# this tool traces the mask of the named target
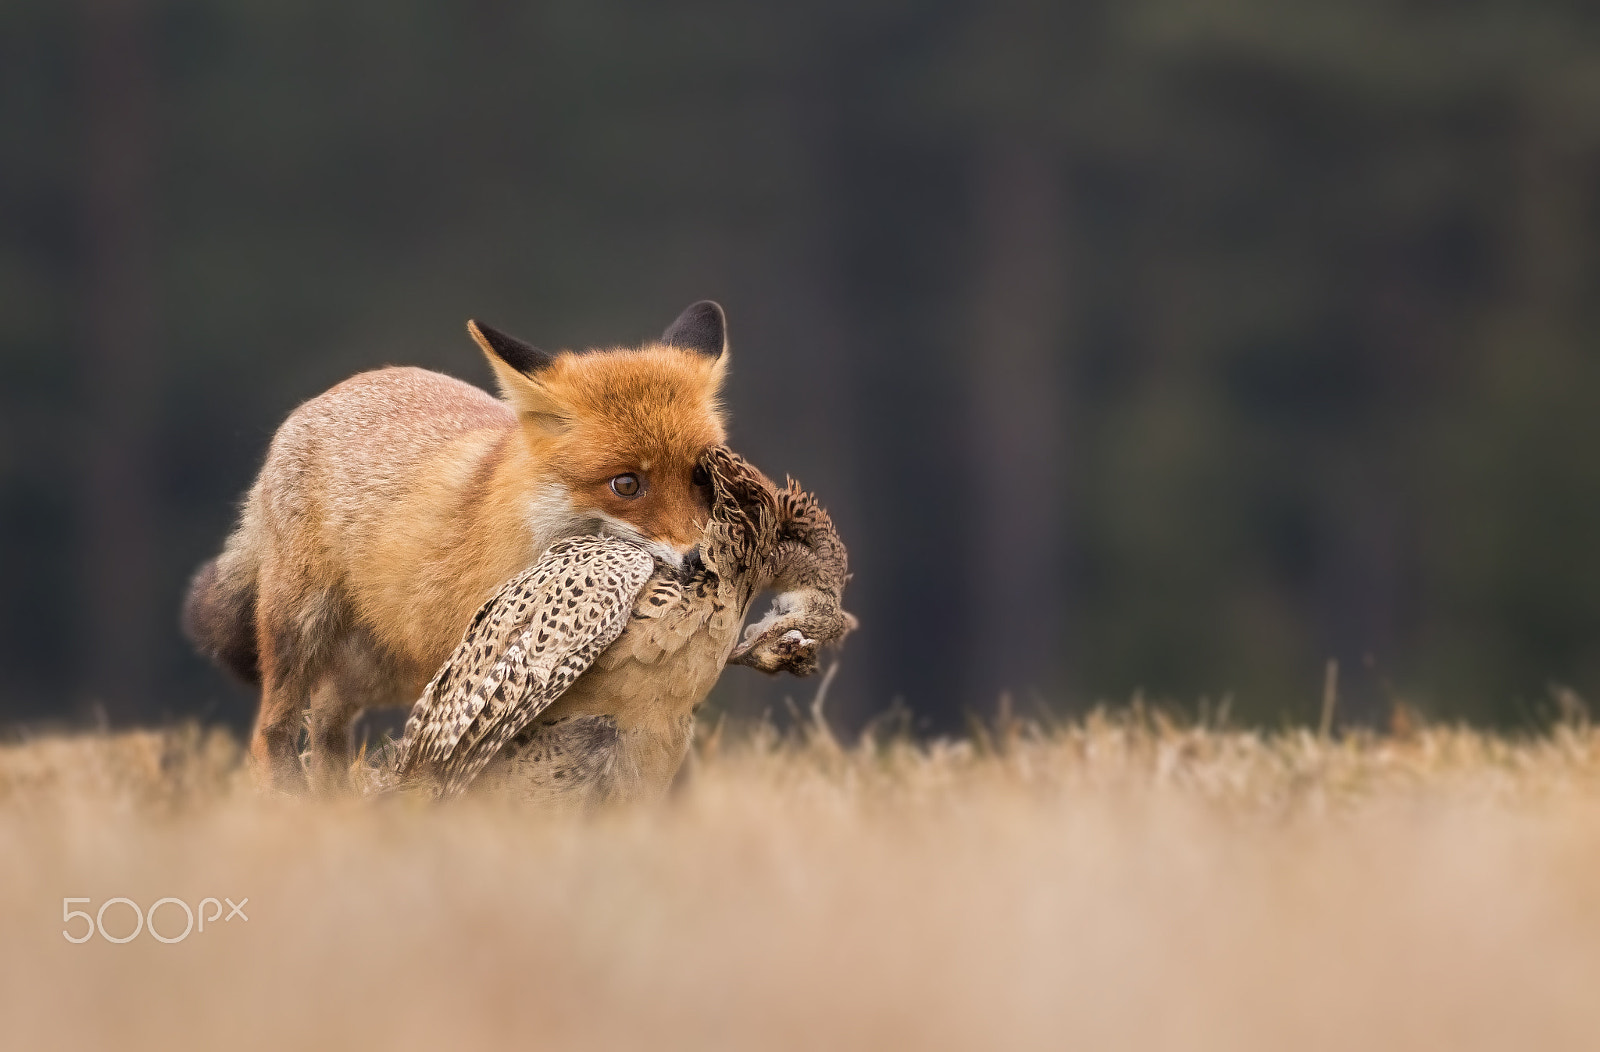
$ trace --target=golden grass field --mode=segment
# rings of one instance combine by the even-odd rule
[[[1600,734],[1577,722],[1522,740],[1428,727],[1402,737],[1218,730],[1123,713],[1042,730],[1017,725],[961,743],[869,742],[842,748],[822,734],[779,736],[767,728],[701,742],[690,781],[666,803],[577,818],[542,817],[502,802],[314,801],[257,797],[230,736],[196,729],[37,738],[0,748],[0,1000],[5,1048],[701,1048],[1600,1049]],[[143,933],[125,945],[65,941],[62,898],[132,899],[248,897],[247,915],[168,946]],[[133,928],[133,914],[118,903],[104,915],[113,935]],[[169,904],[158,917],[169,938],[183,928],[182,910]]]

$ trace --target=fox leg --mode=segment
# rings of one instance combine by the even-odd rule
[[[326,676],[331,641],[343,633],[343,620],[333,594],[320,591],[293,603],[265,588],[258,610],[257,630],[262,678],[262,700],[249,752],[259,780],[269,788],[293,792],[306,788],[306,777],[299,758],[298,743],[304,713],[312,702],[314,691]]]
[[[356,627],[341,640],[330,660],[327,676],[311,700],[309,772],[312,786],[318,791],[338,793],[350,789],[353,752],[352,725],[357,716],[367,709],[410,705],[423,687],[397,665],[366,632]]]
[[[339,676],[331,675],[312,696],[309,723],[309,753],[307,759],[307,774],[313,791],[334,794],[341,793],[349,788],[349,772],[351,752],[351,723],[360,710],[349,703],[344,691],[340,690]]]
[[[281,676],[264,670],[261,704],[251,742],[250,755],[258,782],[267,788],[295,792],[305,789],[305,779],[298,755],[298,739],[308,692],[295,676]]]

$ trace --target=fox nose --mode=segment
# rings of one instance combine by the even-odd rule
[[[696,546],[683,556],[683,567],[686,574],[692,575],[703,571],[705,567],[702,557],[700,546]]]

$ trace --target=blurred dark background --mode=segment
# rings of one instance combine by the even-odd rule
[[[849,604],[861,617],[829,706],[848,725],[900,701],[936,730],[992,709],[1001,690],[1066,711],[1139,692],[1189,705],[1231,697],[1234,717],[1272,722],[1314,713],[1327,659],[1342,663],[1342,716],[1379,719],[1397,697],[1433,716],[1515,724],[1541,709],[1555,684],[1600,693],[1600,9],[1583,3],[1164,0],[809,4],[235,0],[6,0],[0,27],[0,720],[249,718],[251,699],[189,653],[174,625],[187,574],[218,547],[276,425],[293,406],[353,372],[387,363],[423,364],[487,385],[490,374],[461,328],[474,315],[546,347],[641,342],[701,296],[723,301],[732,322],[734,441],[772,474],[794,473],[834,509],[857,569]],[[762,706],[811,688],[731,671],[720,696]]]

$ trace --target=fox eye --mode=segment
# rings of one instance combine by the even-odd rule
[[[641,488],[638,475],[631,473],[626,473],[613,477],[610,481],[610,487],[615,494],[624,498],[632,498],[638,496]]]
[[[706,469],[703,465],[696,465],[693,472],[692,479],[692,484],[697,487],[709,485],[710,481],[709,475]]]

